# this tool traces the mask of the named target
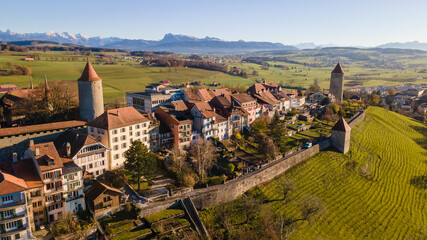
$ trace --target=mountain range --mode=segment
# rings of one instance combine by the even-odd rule
[[[67,32],[57,33],[53,32],[39,33],[16,33],[9,30],[3,31],[0,30],[0,42],[6,42],[35,40],[50,41],[62,44],[71,44],[80,45],[88,47],[95,47],[110,48],[137,51],[167,51],[179,53],[233,53],[278,50],[317,49],[327,47],[337,47],[333,44],[321,45],[317,45],[313,43],[302,43],[291,46],[280,43],[245,41],[241,40],[237,41],[227,41],[212,37],[199,38],[186,35],[178,35],[170,33],[164,35],[163,39],[159,40],[129,39],[114,37],[109,37],[105,38],[99,37],[90,37],[80,34],[72,34]],[[383,44],[376,47],[378,48],[389,48],[412,49],[427,50],[427,43],[423,43],[415,41],[402,43],[396,42]]]

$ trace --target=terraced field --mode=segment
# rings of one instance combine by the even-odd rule
[[[274,216],[273,224],[276,228],[276,233],[279,234],[280,217],[295,220],[303,218],[302,213],[303,199],[310,197],[319,199],[323,207],[312,220],[295,221],[289,235],[289,239],[427,239],[427,126],[395,113],[371,106],[367,111],[367,118],[358,126],[352,130],[352,141],[350,152],[344,155],[331,150],[319,153],[304,164],[269,183],[250,190],[247,195],[263,201],[262,209],[270,209]],[[242,215],[234,211],[228,217],[233,227],[229,227],[229,236],[238,236],[239,229],[263,231],[257,224],[262,224],[263,212],[245,224]],[[202,212],[203,220],[213,234],[224,231],[218,221],[224,206],[219,206]],[[285,178],[290,179],[294,182],[296,189],[283,200],[283,193],[278,192],[277,187]],[[228,204],[234,210],[240,200]]]

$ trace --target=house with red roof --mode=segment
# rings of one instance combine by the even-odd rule
[[[125,153],[129,148],[133,141],[138,140],[142,142],[150,149],[150,120],[133,107],[121,108],[108,110],[92,121],[88,123],[88,134],[92,136],[104,146],[111,149],[108,155],[108,169],[118,168],[123,166],[125,159]]]
[[[213,138],[218,138],[221,140],[228,138],[229,133],[228,132],[229,127],[227,119],[216,113],[214,109],[206,102],[197,102],[191,107],[190,112],[194,119],[193,128],[207,141]]]

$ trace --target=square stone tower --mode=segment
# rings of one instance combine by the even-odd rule
[[[344,119],[344,118],[341,117],[333,127],[331,130],[331,136],[332,146],[333,146],[339,151],[345,154],[349,151],[350,144],[351,128]]]
[[[344,72],[339,62],[331,73],[330,86],[330,93],[334,95],[336,100],[336,103],[341,104],[343,99],[344,79]]]

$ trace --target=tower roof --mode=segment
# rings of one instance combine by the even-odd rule
[[[331,130],[339,131],[343,132],[347,132],[351,131],[351,128],[344,119],[342,116],[333,127]]]
[[[342,68],[340,63],[338,63],[332,72],[333,73],[344,73],[343,69]]]
[[[78,80],[79,81],[90,81],[88,82],[96,81],[100,81],[102,80],[97,74],[90,63],[88,61],[83,72],[81,76]]]

